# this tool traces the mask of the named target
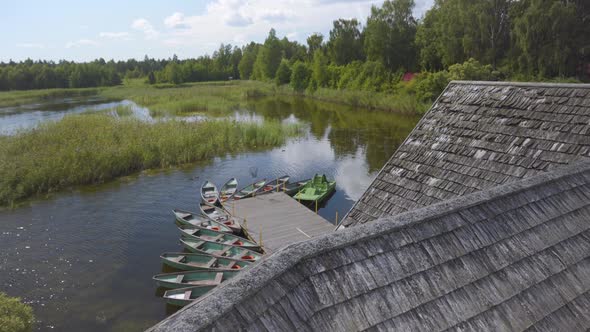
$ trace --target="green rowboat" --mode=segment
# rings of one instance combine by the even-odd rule
[[[320,175],[316,174],[310,181],[306,183],[303,187],[294,197],[297,200],[305,203],[318,202],[318,203],[325,199],[329,194],[335,190],[336,182],[327,180],[325,175]]]
[[[235,193],[233,199],[236,200],[242,199],[250,197],[254,195],[265,185],[267,179],[263,179],[259,181],[249,185],[243,188],[239,191]]]
[[[198,287],[192,287],[173,289],[166,291],[163,296],[169,304],[177,306],[184,306],[191,303],[191,302],[204,295],[216,286],[202,286]]]
[[[170,289],[191,287],[204,286],[216,286],[220,284],[224,281],[235,276],[240,270],[216,271],[209,271],[203,270],[201,271],[196,271],[182,272],[158,274],[153,277],[159,287],[169,288]]]
[[[188,271],[195,270],[223,271],[228,270],[240,270],[252,264],[248,261],[237,260],[226,258],[220,258],[211,256],[207,254],[195,253],[165,253],[160,256],[164,264],[176,269]]]
[[[224,184],[220,191],[220,200],[222,203],[233,197],[237,190],[238,184],[238,180],[235,178],[233,178]]]
[[[236,217],[233,217],[229,212],[222,208],[205,203],[201,203],[200,208],[203,215],[216,222],[222,224],[227,227],[231,229],[234,233],[239,234],[242,232],[242,228]]]
[[[192,238],[186,236],[182,236],[180,241],[186,249],[192,252],[209,254],[216,257],[229,258],[248,261],[257,261],[262,258],[262,254],[239,247],[222,244],[221,243],[209,242]]]
[[[210,242],[214,242],[228,245],[235,246],[257,251],[261,250],[260,246],[256,243],[245,239],[239,236],[235,235],[198,227],[189,227],[187,228],[178,228],[184,236],[198,240],[202,240]]]
[[[174,209],[173,212],[177,221],[182,225],[192,227],[196,226],[226,233],[233,233],[233,230],[227,226],[220,223],[207,217],[194,212],[187,211],[176,209]]]

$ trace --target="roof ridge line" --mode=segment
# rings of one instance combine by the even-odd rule
[[[586,83],[564,83],[542,82],[524,82],[502,81],[480,81],[458,80],[452,80],[449,84],[481,85],[496,86],[507,86],[528,87],[551,88],[579,88],[590,89],[590,84]]]

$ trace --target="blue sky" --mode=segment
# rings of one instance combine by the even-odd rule
[[[280,37],[284,36],[303,42],[311,33],[319,32],[327,36],[333,20],[339,18],[358,18],[364,23],[372,4],[379,4],[383,1],[361,0],[190,0],[127,1],[123,0],[82,1],[78,0],[34,1],[21,0],[3,4],[0,14],[0,61],[34,59],[87,61],[97,58],[114,59],[143,58],[146,53],[151,57],[166,58],[176,54],[181,58],[194,57],[205,54],[211,54],[222,42],[240,46],[252,40],[262,42],[270,29],[274,27]],[[419,17],[432,5],[433,0],[416,0],[415,14]]]

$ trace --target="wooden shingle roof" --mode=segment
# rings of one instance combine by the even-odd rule
[[[578,84],[505,83],[501,82],[465,82],[455,81],[450,83],[442,94],[380,172],[372,184],[344,219],[342,225],[348,227],[364,223],[381,217],[394,215],[460,196],[532,176],[590,155],[590,85]]]
[[[590,162],[585,162],[557,168],[542,174],[390,217],[288,246],[227,282],[204,297],[155,326],[152,331],[242,330],[259,331],[340,331],[363,330],[432,331],[580,331],[590,329]]]

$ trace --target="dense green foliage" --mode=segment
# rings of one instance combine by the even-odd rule
[[[306,64],[298,60],[293,66],[291,80],[291,85],[295,91],[300,92],[304,91],[309,83],[310,73],[308,68]]]
[[[31,307],[22,303],[18,298],[12,298],[1,292],[0,293],[0,332],[27,332],[32,331],[34,321],[33,316],[33,312]]]
[[[176,121],[164,121],[151,124],[130,118],[117,119],[103,114],[89,114],[64,117],[62,121],[42,124],[35,130],[23,132],[14,136],[0,136],[0,204],[7,204],[33,195],[51,192],[73,185],[99,183],[141,170],[153,168],[163,168],[207,159],[227,153],[243,151],[247,149],[271,147],[284,143],[286,137],[296,135],[298,128],[293,126],[284,126],[277,122],[267,122],[263,124],[241,123],[226,121],[210,121],[195,123]]]
[[[277,70],[276,75],[276,82],[279,86],[280,85],[288,84],[290,80],[291,76],[291,69],[289,63],[284,59],[283,58]]]
[[[117,63],[111,61],[107,63],[103,59],[88,63],[76,63],[63,61],[58,63],[48,62],[33,62],[31,59],[20,63],[0,63],[0,90],[17,90],[38,89],[61,88],[78,88],[104,86],[116,85],[121,83],[121,79],[117,71]]]
[[[0,90],[29,89],[56,87],[90,87],[116,84],[134,78],[142,78],[148,83],[156,85],[236,79],[263,81],[292,86],[297,92],[305,91],[309,96],[322,89],[352,90],[394,94],[403,99],[414,96],[421,102],[431,101],[449,79],[503,79],[526,80],[569,79],[590,80],[590,2],[583,0],[437,0],[421,19],[413,18],[415,0],[386,0],[379,6],[372,6],[371,12],[364,25],[356,19],[336,19],[327,39],[317,33],[307,37],[307,45],[279,38],[273,28],[263,44],[252,42],[241,48],[223,44],[212,55],[183,60],[176,59],[156,60],[147,57],[142,61],[131,60],[118,62],[99,60],[87,64],[32,62],[0,64]],[[420,73],[414,83],[401,82],[405,72]]]

